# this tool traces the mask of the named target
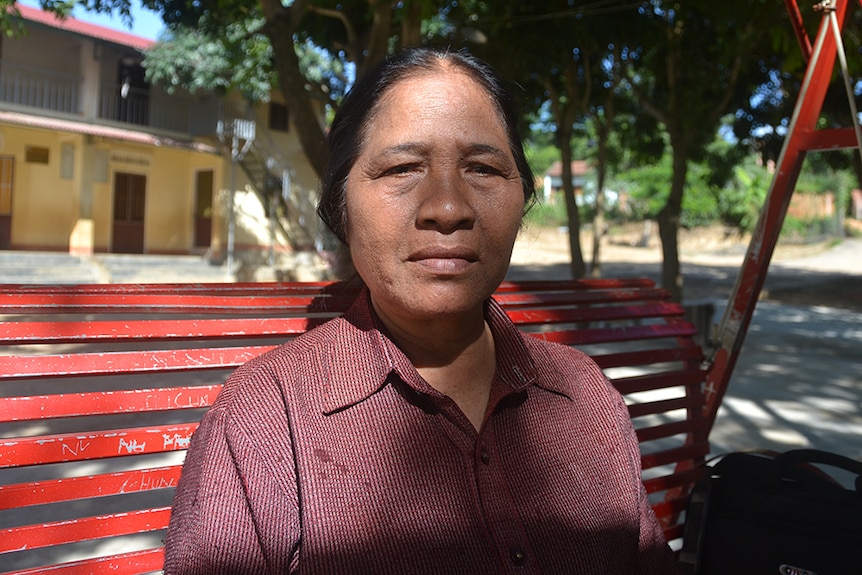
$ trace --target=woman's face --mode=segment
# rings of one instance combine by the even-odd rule
[[[425,321],[481,312],[484,300],[491,295],[505,276],[524,208],[523,188],[502,121],[489,95],[474,81],[459,71],[444,69],[419,74],[394,84],[381,98],[368,126],[360,155],[348,175],[346,190],[347,218],[347,240],[354,265],[368,287],[376,310],[386,318]]]

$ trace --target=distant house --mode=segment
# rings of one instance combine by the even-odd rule
[[[310,210],[317,181],[290,126],[288,111],[275,93],[273,102],[246,112],[239,98],[166,91],[145,81],[142,57],[152,41],[69,18],[63,21],[36,8],[18,5],[26,36],[0,39],[0,235],[0,249],[54,250],[88,255],[95,252],[205,254],[223,258],[230,234],[237,250],[261,250],[274,243],[284,251],[313,243],[313,232],[302,228],[314,218]],[[266,218],[268,196],[290,197],[292,219],[285,231],[273,230]],[[237,164],[232,163],[230,149],[235,140],[245,150]],[[232,194],[236,226],[228,226]]]
[[[544,172],[542,184],[545,202],[552,202],[555,200],[557,193],[561,191],[563,187],[562,172],[562,161],[556,161]],[[590,170],[588,162],[581,160],[572,161],[572,185],[576,196],[583,193]]]

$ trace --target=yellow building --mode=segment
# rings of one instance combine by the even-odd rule
[[[227,257],[229,246],[239,252],[282,251],[307,247],[315,242],[313,207],[316,178],[291,131],[285,107],[276,102],[259,106],[248,114],[237,113],[243,107],[218,97],[166,91],[146,83],[141,62],[150,40],[68,18],[64,22],[40,10],[18,5],[27,35],[0,41],[0,249],[67,251],[78,255],[103,252],[181,254],[202,253],[219,262]],[[267,217],[269,200],[289,197],[291,220],[278,225]],[[230,155],[234,144],[241,157],[235,163]]]

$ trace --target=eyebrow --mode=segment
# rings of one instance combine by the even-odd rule
[[[507,151],[490,144],[478,143],[468,144],[465,151],[461,155],[462,159],[480,155],[490,155],[505,161],[510,161],[511,157]],[[384,148],[380,153],[378,157],[385,157],[399,154],[400,153],[412,153],[421,154],[426,153],[429,149],[428,145],[416,142],[408,142]]]
[[[512,159],[507,151],[499,148],[499,147],[489,144],[475,143],[468,146],[467,153],[463,154],[462,157],[468,157],[478,155],[490,155],[504,161],[511,161]]]

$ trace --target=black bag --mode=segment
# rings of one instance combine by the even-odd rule
[[[862,463],[836,454],[815,450],[795,450],[780,454],[739,452],[724,456],[696,486],[691,495],[686,515],[684,540],[679,560],[685,573],[700,575],[734,574],[739,575],[862,575]],[[839,474],[829,473],[821,466],[835,467]]]

